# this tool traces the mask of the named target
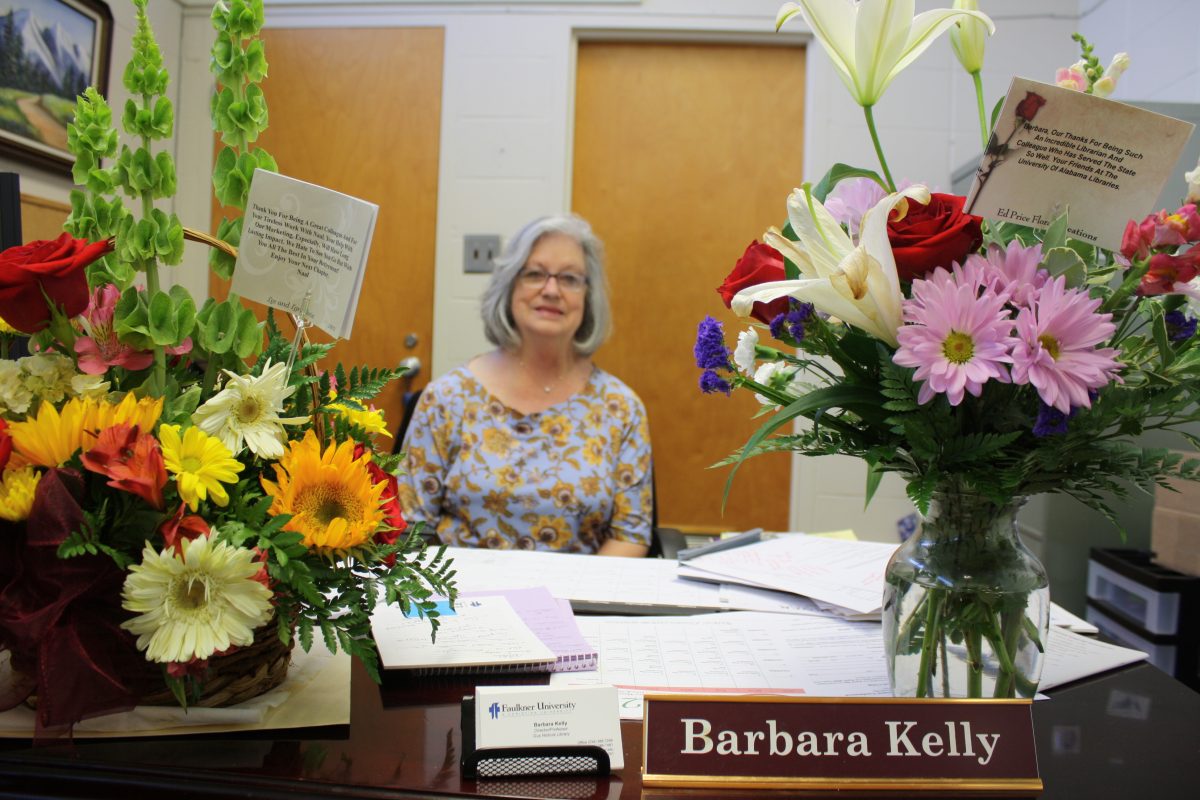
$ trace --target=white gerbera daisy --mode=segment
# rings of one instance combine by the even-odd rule
[[[158,553],[147,542],[141,564],[132,566],[123,586],[122,607],[139,615],[121,624],[137,637],[137,649],[145,650],[148,660],[161,663],[180,662],[207,658],[234,645],[243,646],[252,643],[255,629],[265,623],[272,615],[271,590],[253,578],[261,566],[253,560],[253,551],[214,541],[209,535],[182,542],[182,556],[169,547]]]
[[[224,388],[193,413],[192,420],[204,432],[219,439],[235,457],[245,446],[262,458],[277,459],[283,455],[286,438],[282,425],[304,423],[309,417],[279,417],[284,402],[296,389],[287,385],[288,369],[285,363],[272,364],[268,361],[260,377],[242,376],[226,370],[229,379]]]

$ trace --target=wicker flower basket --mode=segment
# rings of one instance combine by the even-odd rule
[[[188,705],[194,707],[215,708],[232,706],[263,694],[282,684],[286,678],[295,641],[292,637],[286,646],[280,641],[276,624],[274,618],[256,630],[253,643],[225,655],[212,657],[208,661],[208,669],[200,680],[201,693],[199,698],[188,698]],[[163,689],[143,696],[141,703],[147,705],[176,706],[177,701],[169,689]],[[161,672],[158,665],[152,665],[159,685],[161,685]]]

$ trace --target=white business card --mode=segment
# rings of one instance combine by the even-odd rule
[[[475,690],[475,709],[476,747],[481,749],[500,748],[592,745],[603,748],[609,755],[611,769],[622,769],[624,764],[618,704],[616,688],[611,686],[565,687],[535,686],[518,686],[510,687],[480,686]]]

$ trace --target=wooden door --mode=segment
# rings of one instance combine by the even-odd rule
[[[763,419],[751,419],[760,407],[750,394],[700,395],[692,352],[697,324],[707,313],[724,321],[731,347],[741,325],[715,292],[751,240],[786,220],[785,198],[802,180],[804,50],[796,47],[737,45],[588,42],[578,45],[572,207],[591,222],[606,245],[616,330],[612,339],[598,354],[598,363],[630,384],[648,406],[654,451],[660,524],[690,530],[787,529],[791,457],[784,453],[760,456],[746,463],[738,473],[723,516],[720,505],[728,468],[707,469],[745,442]]]
[[[20,197],[22,238],[25,243],[37,240],[54,240],[63,233],[63,227],[72,208],[67,204],[21,193]]]
[[[394,381],[376,401],[394,432],[401,419],[402,391],[427,383],[431,358],[435,236],[442,86],[443,32],[440,28],[377,28],[369,29],[267,29],[263,33],[270,76],[263,82],[271,123],[259,143],[275,157],[281,173],[378,204],[379,210],[352,337],[337,344],[326,364],[394,366],[406,357],[418,357],[423,369],[413,381]],[[221,297],[228,290],[214,277],[213,294]],[[277,313],[281,326],[291,331],[290,320]],[[330,338],[317,330],[313,339],[327,342]],[[218,214],[228,211],[214,205],[214,231]],[[414,333],[415,345],[405,342]]]

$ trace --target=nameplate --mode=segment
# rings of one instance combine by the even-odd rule
[[[647,786],[786,789],[808,789],[1037,792],[1041,792],[1029,700],[958,700],[891,698],[791,698],[756,696],[647,695],[645,699],[643,784]]]
[[[611,769],[620,769],[624,766],[619,714],[616,689],[611,686],[518,686],[512,687],[478,686],[475,691],[475,745],[481,749],[494,749],[591,745],[607,751]]]

